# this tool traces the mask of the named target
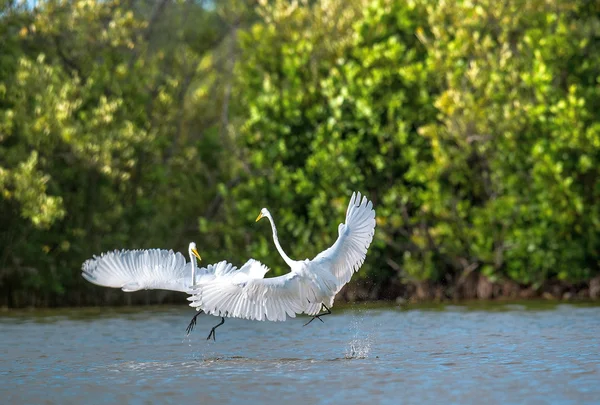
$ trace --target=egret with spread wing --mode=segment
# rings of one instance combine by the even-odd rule
[[[158,289],[184,292],[190,294],[194,292],[193,285],[199,280],[214,280],[222,274],[227,274],[235,267],[224,261],[197,269],[196,258],[201,261],[195,242],[190,242],[188,250],[190,262],[186,262],[185,257],[180,253],[162,249],[132,250],[117,250],[105,253],[85,261],[82,267],[82,276],[88,281],[94,284],[107,287],[120,288],[125,292],[129,292],[141,290]],[[202,308],[197,308],[198,312],[194,317],[187,330],[188,335],[196,323],[197,316],[203,313]],[[213,327],[207,339],[215,338],[215,329],[223,323]]]
[[[332,246],[318,255],[312,260],[292,260],[283,250],[278,239],[276,226],[269,211],[264,207],[256,221],[264,217],[270,221],[275,247],[291,270],[288,274],[272,278],[262,278],[268,269],[258,261],[251,259],[238,270],[234,267],[226,274],[211,280],[200,279],[196,284],[196,293],[187,299],[191,301],[190,306],[203,309],[206,313],[223,317],[233,317],[264,321],[284,321],[287,316],[294,318],[299,312],[314,316],[307,324],[329,313],[335,296],[364,262],[368,248],[373,238],[376,221],[372,203],[358,193],[353,193],[346,214],[346,222],[338,226],[338,238]],[[320,313],[323,307],[328,312]],[[262,273],[261,277],[255,276]]]
[[[190,258],[190,263],[186,263],[185,257],[180,253],[162,249],[134,250],[117,250],[104,253],[84,262],[82,268],[82,276],[88,281],[94,284],[107,287],[120,288],[127,293],[144,289],[159,289],[191,293],[197,271],[196,258],[201,259],[194,242],[190,242],[188,251]]]

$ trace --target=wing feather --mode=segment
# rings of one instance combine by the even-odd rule
[[[212,315],[264,321],[284,321],[287,316],[294,318],[296,314],[305,312],[307,303],[316,298],[317,294],[314,288],[306,287],[307,279],[300,274],[292,272],[282,276],[264,279],[264,274],[268,269],[258,261],[251,259],[239,270],[233,271],[224,276],[211,279],[201,279],[196,285],[195,294],[187,299],[191,301],[190,306],[199,308]],[[253,266],[249,270],[248,266]]]
[[[375,213],[372,202],[365,197],[361,197],[360,192],[352,194],[347,210],[345,223],[340,224],[338,228],[338,238],[332,246],[315,257],[309,264],[318,268],[328,268],[333,274],[338,282],[337,291],[350,280],[352,276],[362,265],[365,259],[367,251],[373,239],[376,222],[375,219]]]
[[[188,292],[191,275],[191,268],[181,253],[170,250],[155,249],[147,250],[117,250],[101,254],[84,262],[82,268],[82,276],[88,281],[97,285],[116,288],[121,288],[125,291],[135,291],[143,289],[161,289]]]
[[[191,283],[191,263],[186,261],[185,257],[180,253],[162,249],[149,249],[147,250],[118,250],[107,252],[86,261],[82,267],[82,276],[88,281],[94,284],[107,287],[120,288],[124,291],[128,292],[146,289],[157,289],[186,292],[191,294],[193,290]],[[224,260],[215,264],[210,264],[206,267],[197,268],[196,281],[203,279],[213,279],[219,276],[233,273],[238,269]]]

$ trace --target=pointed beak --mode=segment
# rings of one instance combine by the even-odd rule
[[[194,247],[192,250],[192,252],[197,259],[201,261],[202,260],[198,252]]]
[[[262,217],[263,219],[263,215],[261,212],[256,219],[255,222],[258,222]]]

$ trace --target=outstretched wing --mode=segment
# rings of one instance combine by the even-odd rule
[[[85,261],[82,267],[82,276],[91,283],[107,287],[119,288],[127,292],[145,289],[160,289],[186,292],[190,292],[191,274],[191,264],[186,262],[185,258],[181,253],[170,250],[154,249],[147,250],[117,250],[105,253]]]
[[[196,284],[196,294],[187,299],[191,301],[190,306],[199,308],[212,315],[263,321],[284,321],[287,316],[294,318],[296,314],[305,311],[308,303],[316,301],[317,294],[314,288],[302,275],[293,272],[282,276],[264,279],[264,274],[268,269],[258,261],[251,259],[240,270],[232,272],[222,277],[216,277],[212,280],[202,279]]]
[[[325,268],[329,269],[338,281],[338,290],[351,279],[352,275],[361,267],[365,259],[368,248],[372,241],[376,224],[375,217],[375,212],[371,201],[364,197],[358,192],[352,194],[347,210],[345,223],[341,223],[338,228],[339,237],[332,246],[315,257],[309,264],[309,268],[314,266],[320,268]]]

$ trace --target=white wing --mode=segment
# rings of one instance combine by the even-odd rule
[[[257,279],[264,278],[264,275],[270,270],[267,266],[258,261],[254,259],[249,259],[242,267],[239,271],[248,275],[249,278],[253,279]]]
[[[154,249],[147,250],[126,250],[107,252],[86,261],[82,267],[82,276],[91,283],[107,287],[120,288],[127,292],[145,289],[160,289],[187,292],[191,292],[191,263],[186,263],[186,259],[181,253],[170,250]],[[203,271],[207,269],[200,269],[199,274]]]
[[[236,267],[226,261],[222,261],[214,264],[209,264],[205,269],[204,267],[197,269],[196,276],[196,284],[200,280],[211,280],[217,277],[225,276],[233,272],[237,271]]]
[[[263,321],[284,321],[288,315],[293,318],[296,314],[304,312],[308,303],[316,301],[317,292],[312,284],[301,274],[293,272],[277,277],[264,279],[263,277],[268,268],[256,260],[250,259],[240,270],[234,271],[225,276],[216,278],[211,280],[203,279],[197,283],[197,293],[187,299],[193,302],[189,306],[200,308],[209,314],[219,316],[240,318]]]
[[[368,248],[373,239],[376,222],[372,202],[363,197],[361,202],[361,195],[359,191],[358,193],[353,193],[348,206],[345,223],[341,223],[338,228],[339,237],[331,247],[317,255],[313,260],[309,262],[309,267],[318,268],[326,268],[333,273],[338,282],[338,286],[337,291],[350,280],[352,276],[362,265],[365,259]]]

